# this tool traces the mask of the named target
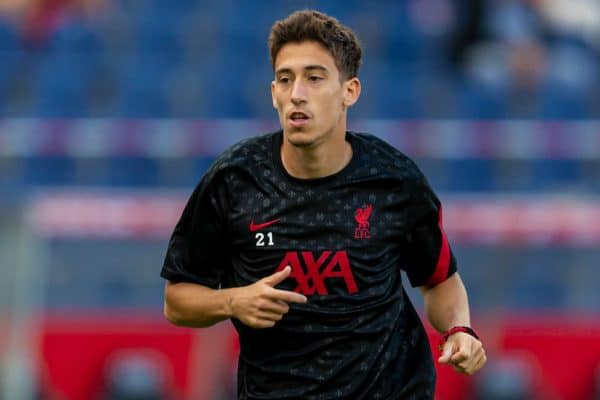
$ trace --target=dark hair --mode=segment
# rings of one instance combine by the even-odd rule
[[[298,43],[308,41],[313,41],[321,44],[331,53],[340,72],[341,78],[345,80],[357,76],[361,61],[362,51],[358,40],[354,32],[349,28],[342,24],[335,18],[314,10],[303,10],[295,12],[284,19],[276,21],[272,27],[268,41],[271,63],[274,68],[277,55],[283,46],[288,43]]]

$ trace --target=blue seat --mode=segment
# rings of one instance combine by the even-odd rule
[[[233,52],[225,48],[216,61],[206,64],[204,71],[207,76],[221,76],[227,71],[222,79],[211,79],[206,82],[206,93],[205,95],[208,100],[202,113],[205,118],[250,118],[249,111],[253,106],[249,103],[253,102],[252,93],[245,93],[243,83],[242,77],[247,75],[243,64],[249,62],[247,58],[239,57]],[[265,90],[268,95],[268,83],[265,81]]]
[[[421,93],[419,93],[419,84],[412,74],[416,72],[412,65],[405,65],[396,67],[386,66],[381,69],[381,75],[373,77],[371,92],[375,97],[377,114],[374,117],[393,119],[416,119],[420,117],[422,111]]]
[[[165,78],[168,74],[170,70],[170,66],[163,63],[163,59],[160,53],[152,54],[148,53],[143,57],[136,57],[123,68],[118,79],[119,85],[119,106],[118,113],[120,116],[132,118],[161,118],[170,116],[170,112],[169,105],[165,88]]]
[[[416,63],[423,59],[422,57],[427,46],[425,35],[419,31],[410,14],[409,6],[409,2],[382,2],[374,11],[376,14],[376,20],[380,22],[381,29],[385,31],[384,56],[387,63]]]
[[[499,268],[507,268],[503,265],[499,265],[493,262],[495,249],[491,249],[486,246],[466,245],[453,242],[452,237],[448,237],[453,252],[457,260],[459,273],[463,282],[468,289],[469,301],[474,312],[486,312],[498,307],[498,295],[501,291],[504,283],[502,279],[499,279],[497,272]],[[508,270],[505,274],[509,274]]]
[[[130,156],[126,157],[112,157],[108,167],[107,184],[111,186],[122,187],[146,187],[157,186],[159,179],[159,160],[148,157],[139,157]]]
[[[15,26],[4,20],[0,17],[0,103],[0,115],[2,115],[5,104],[4,100],[12,80],[18,71],[23,59],[24,52]]]
[[[567,188],[575,186],[579,186],[584,184],[581,168],[581,161],[572,159],[534,159],[529,161],[531,175],[530,188],[543,190]]]
[[[447,173],[449,190],[454,191],[464,191],[468,192],[479,191],[489,191],[495,189],[495,169],[494,160],[490,159],[457,159],[447,161]]]
[[[18,36],[17,29],[13,24],[6,20],[0,17],[0,51],[14,51],[20,48],[20,41]]]
[[[500,89],[496,89],[483,86],[474,82],[463,81],[459,83],[459,87],[457,97],[456,117],[460,119],[474,119],[479,120],[507,118],[507,114],[505,94]]]
[[[540,252],[531,258],[523,260],[509,287],[508,299],[508,304],[510,308],[531,309],[564,309],[568,304],[568,289],[566,283],[564,266],[554,260],[549,260],[552,256],[556,257],[556,255],[548,254],[547,256]]]
[[[600,250],[591,248],[581,249],[574,249],[571,251],[569,263],[567,267],[569,270],[569,278],[567,282],[569,293],[569,307],[580,310],[586,312],[596,313],[600,312],[600,280],[600,275],[598,272],[597,260],[600,255]]]
[[[173,72],[177,70],[183,61],[183,42],[181,24],[186,12],[193,4],[188,1],[177,5],[160,0],[153,0],[134,10],[130,10],[135,40],[131,55],[121,59],[117,71],[118,106],[117,115],[132,118],[165,118],[171,116],[171,108],[169,104],[169,93],[167,93],[167,79]]]
[[[590,111],[588,103],[588,98],[584,92],[579,93],[557,84],[545,84],[540,90],[538,98],[538,114],[540,119],[557,120],[580,119],[584,119],[589,117]]]
[[[81,239],[71,238],[51,240],[48,244],[48,254],[46,268],[47,279],[44,289],[44,306],[53,309],[63,310],[68,309],[78,309],[145,308],[155,309],[161,305],[164,282],[156,273],[146,267],[165,255],[162,240],[157,241],[149,240],[97,239]],[[122,275],[125,268],[131,273]]]
[[[176,12],[177,8],[150,7],[139,14],[137,22],[136,29],[137,42],[135,48],[135,52],[146,62],[158,62],[170,66],[176,65],[182,61],[182,46],[180,32],[180,26],[182,19],[182,14]]]
[[[93,30],[81,21],[75,21],[60,27],[50,38],[48,47],[41,55],[41,66],[35,81],[38,102],[35,106],[36,115],[44,117],[86,117],[89,91],[90,86],[101,67],[101,59],[102,50],[99,37]]]
[[[38,156],[26,159],[24,166],[22,167],[23,183],[27,185],[36,185],[63,186],[73,184],[75,177],[75,159],[63,156],[44,156],[38,155]]]
[[[35,109],[36,115],[43,117],[82,117],[86,116],[87,106],[87,92],[90,82],[90,77],[85,69],[80,67],[81,63],[81,59],[78,55],[72,54],[64,54],[50,57],[43,61],[38,77],[37,95],[38,101]]]
[[[371,118],[385,118],[390,116],[385,115],[381,108],[382,98],[386,97],[386,93],[388,89],[385,85],[387,73],[391,72],[381,63],[375,62],[364,65],[359,72],[359,78],[362,84],[361,93],[359,100],[350,110],[348,114],[350,118],[364,119]],[[381,93],[383,89],[385,92]]]

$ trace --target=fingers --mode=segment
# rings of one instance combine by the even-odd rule
[[[467,362],[462,365],[457,366],[463,370],[460,372],[470,375],[476,372],[483,367],[487,359],[484,351],[477,353]]]
[[[448,364],[454,352],[453,345],[454,347],[453,343],[448,341],[449,342],[446,342],[443,348],[442,355],[439,357],[438,362],[444,364]]]
[[[458,350],[453,353],[450,359],[450,363],[454,365],[460,365],[466,361],[471,357],[471,349],[469,348],[459,348]]]
[[[283,317],[290,309],[290,303],[297,303],[302,304],[307,302],[307,297],[299,293],[293,291],[278,289],[274,287],[288,278],[292,270],[290,266],[286,267],[258,281],[251,285],[235,289],[236,293],[232,314],[237,318],[247,325],[254,328],[265,328],[274,326],[276,322],[280,321]]]
[[[486,364],[487,360],[487,356],[485,353],[485,351],[482,351],[481,355],[477,362],[475,364],[471,373],[477,372],[478,371]]]
[[[462,362],[457,365],[461,370],[460,372],[470,375],[476,372],[484,366],[487,360],[487,357],[484,350],[482,345],[480,341],[476,341],[472,344],[471,351],[471,356],[466,360]]]
[[[308,299],[304,295],[291,291],[285,290],[275,289],[269,292],[269,297],[275,300],[279,300],[288,303],[306,303]],[[269,286],[274,287],[283,281],[288,278],[291,272],[291,268],[288,264],[283,270],[278,271],[271,275],[264,278],[259,281]]]
[[[282,319],[285,313],[278,312],[265,310],[260,310],[255,312],[253,316],[249,316],[246,321],[242,321],[249,326],[255,328],[269,328],[274,326],[278,322]]]
[[[307,303],[307,297],[299,293],[292,291],[283,290],[277,289],[273,289],[271,296],[272,299],[289,303]]]
[[[298,293],[275,289],[270,287],[264,286],[266,290],[259,296],[251,298],[246,298],[246,301],[237,303],[235,315],[245,324],[253,328],[267,328],[272,327],[284,317],[290,311],[290,302],[302,303],[306,302],[306,297]]]
[[[260,309],[261,311],[274,313],[281,314],[285,314],[289,311],[290,307],[289,306],[286,302],[280,301],[270,301],[264,303],[260,305]]]
[[[448,364],[452,365],[455,371],[461,373],[470,375],[476,372],[485,365],[487,358],[481,342],[473,337],[456,335],[457,337],[449,339],[444,346],[442,353],[438,361],[443,364]]]
[[[272,321],[274,324],[282,319],[284,314],[276,313],[277,312],[260,311],[254,318],[260,321]]]
[[[291,267],[288,265],[283,269],[274,273],[273,274],[262,279],[261,278],[261,282],[262,282],[272,287],[273,287],[285,280],[290,274],[291,272]]]
[[[453,365],[454,371],[464,374],[471,375],[475,373],[483,367],[487,361],[487,357],[483,353],[477,355],[466,362],[457,365]]]
[[[255,318],[253,319],[245,322],[245,324],[253,328],[259,329],[270,328],[274,327],[277,321],[269,319],[263,319]]]

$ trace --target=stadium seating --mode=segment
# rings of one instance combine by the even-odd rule
[[[11,85],[11,81],[14,77],[19,66],[23,61],[23,50],[20,43],[20,39],[18,35],[16,26],[4,20],[0,16],[0,60],[3,60],[0,63],[0,115],[6,112],[5,102]]]
[[[0,48],[3,54],[0,75],[0,93],[5,93],[5,87],[12,70],[25,66],[24,58],[36,57],[40,72],[30,77],[35,101],[10,116],[88,117],[97,115],[95,99],[89,95],[99,80],[114,96],[111,106],[104,109],[104,116],[117,115],[128,117],[191,117],[202,118],[225,117],[252,118],[259,112],[252,104],[252,96],[258,89],[254,80],[270,75],[267,59],[266,39],[270,24],[297,7],[293,2],[234,3],[229,1],[189,0],[177,2],[177,6],[162,0],[116,2],[101,16],[94,18],[67,14],[56,29],[48,31],[45,41],[32,47],[25,44],[13,23],[0,19]],[[386,118],[473,118],[478,119],[511,117],[508,92],[491,90],[459,73],[447,57],[446,43],[456,27],[444,25],[444,19],[423,19],[423,14],[431,10],[411,7],[408,2],[374,3],[367,9],[352,8],[344,2],[326,2],[312,5],[355,24],[358,34],[365,39],[365,80],[375,87],[363,100],[369,103],[358,116]],[[543,84],[534,99],[534,105],[524,116],[521,112],[512,115],[518,117],[556,119],[560,118],[575,119],[593,116],[593,90],[599,83],[592,72],[597,58],[590,47],[567,45],[555,40],[557,47],[555,61],[558,77],[571,66],[585,64],[582,74],[592,80],[583,90],[580,82]],[[211,101],[201,101],[184,112],[176,106],[179,91],[186,91],[181,85],[164,85],[177,79],[179,72],[191,67],[202,82],[202,96]],[[446,82],[443,86],[450,92],[441,104],[423,99],[430,90],[433,78]],[[6,116],[15,108],[9,104],[0,114]],[[377,27],[370,26],[367,20],[378,21]],[[250,66],[260,67],[259,71],[247,71]],[[106,73],[113,78],[105,81]]]

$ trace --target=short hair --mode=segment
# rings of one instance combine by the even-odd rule
[[[342,24],[335,18],[315,10],[303,10],[294,12],[285,19],[276,21],[271,29],[268,41],[271,63],[274,69],[277,55],[284,45],[290,43],[299,43],[309,41],[320,43],[330,52],[340,73],[341,79],[345,80],[356,77],[361,63],[362,51],[358,38],[350,28]]]

